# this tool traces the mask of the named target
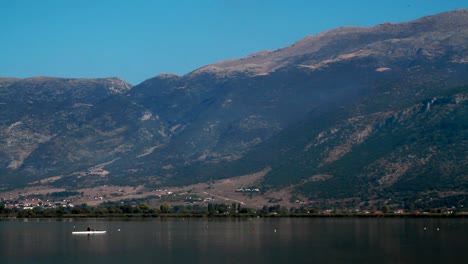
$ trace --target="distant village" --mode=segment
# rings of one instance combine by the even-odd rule
[[[80,198],[69,198],[72,197],[76,197],[76,195],[71,195],[65,199],[46,199],[36,198],[40,194],[35,193],[34,195],[27,196],[18,194],[19,197],[0,197],[0,205],[3,204],[6,208],[20,210],[31,210],[35,208],[49,209],[66,208],[74,208],[76,202],[79,207],[84,203]],[[210,203],[217,201],[214,196],[208,197],[202,197],[197,193],[182,192],[176,193],[167,189],[156,189],[151,193],[153,194],[147,198],[152,198],[161,199],[162,202],[182,202],[185,204]],[[93,204],[97,205],[108,201],[109,195],[107,195],[96,194],[93,198]],[[260,188],[238,188],[233,192],[240,193],[260,193]],[[125,194],[125,190],[119,189],[116,193],[109,196],[118,197]],[[204,195],[209,195],[205,191]],[[74,191],[72,194],[76,194]],[[136,194],[140,194],[138,191]]]
[[[195,208],[210,208],[210,205],[226,205],[229,209],[232,204],[245,205],[242,201],[210,194],[207,192],[199,193],[187,191],[181,192],[176,192],[166,189],[157,189],[151,192],[151,196],[148,196],[137,199],[118,199],[126,196],[126,191],[122,189],[118,189],[116,193],[109,195],[96,194],[87,198],[87,202],[82,199],[82,193],[74,192],[63,192],[71,195],[67,197],[52,199],[50,198],[59,194],[55,193],[44,195],[39,198],[37,193],[29,196],[18,194],[18,197],[10,195],[10,197],[0,197],[0,206],[12,212],[18,212],[30,210],[46,210],[50,209],[54,210],[62,209],[69,212],[78,211],[85,207],[104,207],[110,204],[116,204],[137,207],[149,199],[157,200],[156,204],[163,204],[170,205],[174,208],[182,206],[189,208],[193,206],[198,206]],[[289,208],[278,205],[283,199],[272,198],[267,201],[267,204],[257,208],[243,209],[244,212],[258,213],[281,214],[300,213],[325,215],[342,214],[361,214],[365,215],[382,214],[441,214],[450,215],[466,211],[463,207],[459,208],[454,207],[425,210],[406,210],[385,205],[380,208],[372,210],[368,210],[360,208],[317,208],[312,203],[297,199],[292,201],[293,206]],[[232,190],[232,192],[249,195],[260,194],[260,189],[255,187],[245,188],[242,187]],[[140,192],[135,191],[136,198]]]
[[[12,209],[16,209],[31,210],[37,207],[42,208],[50,208],[54,209],[59,208],[71,208],[75,207],[70,200],[51,201],[47,200],[44,201],[40,199],[36,198],[20,200],[21,201],[15,200],[15,201],[7,199],[1,198],[0,203],[4,204],[6,208]]]

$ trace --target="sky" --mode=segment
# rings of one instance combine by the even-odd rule
[[[356,0],[190,0],[147,0],[0,0],[0,77],[18,77],[47,76],[73,78],[92,78],[119,77],[134,85],[162,73],[185,74],[202,66],[223,60],[241,57],[261,50],[281,48],[308,36],[341,26],[371,26],[386,22],[403,22],[438,13],[468,7],[468,0]]]

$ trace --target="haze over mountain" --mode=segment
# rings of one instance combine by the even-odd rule
[[[207,65],[183,76],[167,74],[157,76],[133,87],[118,78],[94,79],[63,79],[44,77],[21,79],[0,79],[0,175],[3,189],[30,184],[47,184],[72,189],[111,184],[157,186],[185,185],[248,174],[264,170],[268,171],[260,184],[264,190],[287,189],[294,194],[315,201],[363,202],[371,200],[394,199],[404,203],[414,203],[429,195],[436,200],[451,199],[457,203],[466,199],[468,187],[468,111],[468,10],[464,9],[422,18],[411,22],[395,24],[386,23],[370,28],[344,27],[309,36],[287,47],[272,51],[263,51],[241,58]]]

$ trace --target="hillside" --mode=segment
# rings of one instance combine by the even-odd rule
[[[3,114],[0,121],[1,160],[0,171],[4,188],[45,180],[51,186],[73,189],[105,185],[143,185],[150,188],[201,183],[268,170],[258,184],[265,191],[284,190],[304,200],[326,203],[364,204],[369,202],[384,203],[391,199],[400,206],[414,207],[428,199],[444,203],[458,203],[466,199],[468,179],[467,131],[468,53],[468,10],[458,10],[397,24],[386,23],[370,28],[344,27],[309,36],[287,47],[273,51],[264,51],[241,58],[208,65],[183,76],[166,74],[155,77],[133,87],[118,79],[58,79],[54,78],[0,79],[0,108]]]

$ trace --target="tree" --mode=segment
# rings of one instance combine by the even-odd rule
[[[95,211],[96,213],[100,215],[104,215],[108,213],[109,213],[108,209],[104,207],[98,207]]]
[[[288,212],[288,211],[287,207],[283,206],[280,208],[281,213],[283,214],[287,214]]]
[[[111,206],[107,208],[108,212],[111,214],[121,214],[122,212],[122,211],[119,207],[115,206]]]
[[[231,214],[235,214],[237,211],[237,204],[236,203],[232,203],[230,208],[230,212]]]
[[[82,203],[79,208],[80,208],[81,213],[82,213],[86,214],[91,212],[91,211],[87,204],[86,203]]]
[[[165,203],[161,205],[160,208],[161,213],[168,213],[170,212],[170,208],[169,204]]]
[[[174,207],[172,208],[175,213],[183,213],[187,211],[188,210],[189,210],[186,206],[182,205],[174,205],[176,206],[172,206]]]
[[[207,209],[209,214],[214,213],[215,209],[214,205],[211,203],[210,204],[209,202],[208,207]]]
[[[151,208],[152,209],[150,205],[148,203],[144,202],[143,202],[139,204],[138,207],[143,213],[147,213],[150,212]]]
[[[382,205],[382,212],[385,213],[389,213],[390,211],[390,207],[388,205],[384,205],[383,207]]]
[[[132,209],[131,205],[127,204],[120,206],[120,210],[124,213],[128,214],[132,213]]]
[[[58,207],[55,211],[55,216],[60,217],[62,217],[65,213],[64,209],[62,208],[64,207]]]
[[[228,207],[224,204],[218,204],[217,207],[217,212],[223,214],[227,212],[228,212]]]
[[[240,213],[244,214],[249,213],[249,209],[247,208],[241,208],[239,212]]]
[[[281,209],[281,207],[278,203],[277,205],[271,206],[269,207],[268,211],[270,212],[274,212],[279,213]]]

